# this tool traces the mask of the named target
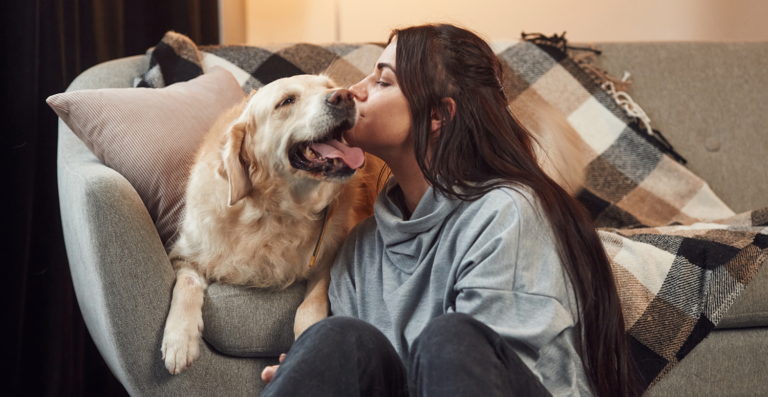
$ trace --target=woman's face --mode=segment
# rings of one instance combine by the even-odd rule
[[[396,52],[396,40],[392,40],[381,55],[374,66],[373,73],[358,83],[349,88],[354,95],[359,111],[359,117],[354,127],[349,131],[345,133],[345,138],[350,145],[358,147],[386,161],[390,161],[398,156],[408,153],[412,153],[413,145],[411,133],[411,114],[408,102],[398,85],[395,68]]]

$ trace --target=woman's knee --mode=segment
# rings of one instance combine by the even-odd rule
[[[372,325],[362,320],[356,318],[343,316],[330,316],[310,326],[298,339],[297,343],[305,338],[313,344],[318,343],[325,345],[336,345],[343,344],[351,347],[354,346],[358,348],[369,348],[379,344],[388,343],[388,341],[381,331]]]
[[[346,328],[354,329],[361,326],[365,326],[369,324],[362,320],[353,317],[343,316],[329,316],[314,324],[309,328],[316,327],[323,329],[327,329]]]
[[[441,340],[446,339],[450,340],[458,337],[462,337],[479,331],[479,326],[485,326],[480,322],[470,315],[463,313],[448,313],[435,318],[429,322],[419,336],[420,339]]]
[[[361,320],[352,317],[338,316],[330,316],[310,326],[301,336],[319,336],[331,338],[344,338],[352,334],[357,334],[361,332],[369,332],[369,324]]]
[[[469,315],[462,313],[449,313],[437,317],[430,321],[414,342],[411,348],[411,356],[420,351],[427,352],[431,355],[442,352],[445,352],[468,345],[465,342],[472,340],[483,340],[488,339],[488,330],[491,330],[486,325]]]

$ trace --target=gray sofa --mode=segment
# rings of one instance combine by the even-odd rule
[[[292,339],[292,316],[301,299],[304,286],[299,284],[283,292],[249,291],[230,286],[213,284],[208,291],[204,308],[205,336],[200,358],[190,369],[178,376],[169,375],[159,355],[165,318],[169,308],[174,274],[154,225],[138,194],[120,174],[101,164],[61,120],[59,124],[58,181],[63,226],[71,272],[80,308],[91,335],[109,367],[131,395],[178,396],[255,396],[264,387],[259,375],[264,366],[277,363],[276,355],[289,349]],[[597,62],[612,74],[621,76],[625,69],[633,72],[634,87],[628,91],[688,163],[689,168],[707,181],[715,192],[737,212],[768,206],[768,73],[764,66],[768,61],[768,43],[605,43],[596,45],[604,52]],[[739,396],[768,395],[768,270],[761,271],[727,314],[715,331],[646,395],[653,396]],[[111,87],[130,87],[134,77],[147,70],[147,59],[140,55],[97,65],[78,76],[67,91]]]

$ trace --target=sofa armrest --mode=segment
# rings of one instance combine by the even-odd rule
[[[259,375],[264,366],[278,363],[276,358],[244,359],[221,355],[201,340],[201,356],[190,369],[177,376],[171,376],[165,368],[160,351],[165,320],[170,306],[174,273],[153,222],[142,201],[129,182],[118,173],[102,164],[60,119],[59,123],[58,174],[59,198],[66,248],[77,299],[87,327],[97,347],[111,370],[131,395],[187,396],[192,395],[257,395],[264,385]],[[99,65],[85,72],[75,80],[68,90],[109,87],[128,87],[131,82],[126,76],[147,66],[144,57],[133,57]],[[116,66],[123,71],[123,78],[114,76]]]
[[[162,316],[168,309],[174,274],[150,217],[133,187],[116,172],[100,164],[95,157],[90,161],[72,161],[69,155],[82,155],[75,150],[66,150],[79,143],[73,133],[60,121],[58,176],[60,204],[67,253],[78,302],[86,324],[96,345],[112,371],[127,388],[129,375],[126,369],[124,345],[135,347],[158,338],[158,331],[162,331]],[[143,334],[136,327],[156,331]],[[160,352],[158,346],[153,353]]]
[[[219,354],[201,340],[201,356],[191,368],[180,375],[171,376],[165,368],[160,351],[165,321],[170,304],[174,273],[151,218],[135,190],[121,175],[96,160],[85,162],[68,162],[66,148],[76,143],[87,149],[64,124],[60,122],[59,154],[60,158],[58,174],[62,220],[69,263],[78,302],[90,334],[109,367],[131,395],[216,395],[223,391],[227,395],[255,395],[263,386],[259,375],[264,366],[276,363],[277,359],[238,359]]]
[[[150,64],[147,55],[138,55],[105,62],[94,66],[88,69],[76,77],[67,89],[67,92],[90,89],[111,88],[126,88],[133,87],[133,80],[135,77],[145,73]]]

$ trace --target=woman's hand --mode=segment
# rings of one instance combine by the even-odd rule
[[[268,383],[273,379],[276,372],[279,367],[279,365],[274,365],[272,366],[268,366],[262,371],[261,376],[262,380],[266,383]],[[281,354],[279,358],[279,362],[282,363],[286,356],[286,354]]]

